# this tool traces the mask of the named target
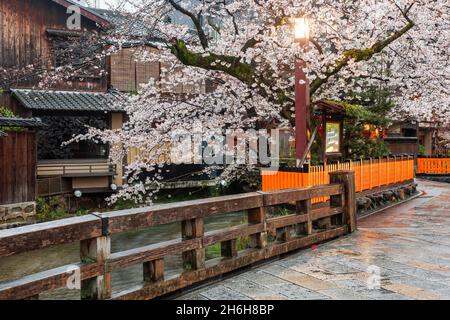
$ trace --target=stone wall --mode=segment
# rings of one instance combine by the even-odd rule
[[[359,216],[364,216],[372,212],[377,211],[385,207],[405,200],[417,194],[417,184],[415,183],[405,184],[405,185],[387,189],[385,190],[357,198],[357,208]]]
[[[36,215],[36,202],[25,202],[21,203],[12,204],[4,205],[0,205],[0,224],[19,221],[25,221],[30,218]]]

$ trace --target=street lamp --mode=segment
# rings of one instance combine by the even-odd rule
[[[308,140],[307,136],[308,128],[308,119],[310,111],[310,84],[308,79],[304,70],[307,66],[305,61],[301,59],[296,59],[295,64],[295,104],[296,148],[296,153],[297,165],[302,166],[308,155]],[[307,51],[310,37],[310,31],[309,20],[304,17],[300,17],[294,19],[294,36],[295,42],[297,42],[304,47],[304,51]]]
[[[301,17],[303,18],[295,18],[294,23],[294,33],[295,41],[298,42],[302,42],[304,43],[309,40],[310,32],[309,22],[307,18]]]

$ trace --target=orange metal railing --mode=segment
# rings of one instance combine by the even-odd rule
[[[396,157],[394,158],[375,159],[356,161],[350,161],[342,163],[324,165],[310,166],[306,172],[273,171],[265,170],[262,171],[262,191],[268,191],[293,188],[298,188],[329,184],[329,173],[342,170],[355,171],[356,188],[356,192],[360,192],[413,179],[414,177],[414,159],[411,157]],[[326,198],[313,199],[313,203],[323,202],[329,200]]]
[[[450,174],[450,158],[419,158],[417,162],[417,173],[420,174]]]

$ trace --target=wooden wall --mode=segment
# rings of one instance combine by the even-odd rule
[[[384,139],[384,141],[391,154],[396,156],[401,155],[407,154],[412,155],[410,154],[417,155],[418,153],[418,139],[415,137],[388,137]]]
[[[36,172],[36,132],[32,131],[24,131],[22,132],[8,132],[8,136],[0,138],[0,204],[9,204],[32,201],[35,200]]]
[[[138,62],[136,56],[137,55],[136,50],[142,50],[140,49],[126,48],[128,49],[123,49],[115,53],[111,56],[111,86],[121,91],[128,92],[136,92],[140,84],[148,83],[151,78],[158,79],[160,75],[160,66],[158,62]],[[148,49],[149,51],[155,49]]]
[[[111,56],[110,62],[111,64],[111,74],[110,78],[111,86],[123,92],[138,92],[141,84],[146,84],[152,79],[159,80],[161,77],[161,68],[169,68],[168,64],[160,64],[159,62],[143,61],[139,58],[142,54],[141,50],[146,50],[149,52],[155,51],[158,49],[150,48],[143,49],[141,48],[127,48],[119,51]],[[192,94],[206,91],[205,84],[196,83],[185,85],[187,84],[173,86],[167,86],[163,89],[171,93]]]
[[[46,31],[48,29],[67,29],[66,24],[67,19],[70,15],[66,13],[66,8],[49,0],[0,0],[0,68],[11,69],[9,68],[21,69],[29,65],[38,64],[46,69],[52,66],[54,60],[52,54],[52,43]],[[82,29],[87,30],[99,30],[94,22],[83,17],[81,18]],[[22,81],[12,84],[13,87],[28,87],[34,84],[35,78],[31,81]],[[80,83],[74,80],[73,85],[73,89],[79,89],[84,87],[86,83]]]

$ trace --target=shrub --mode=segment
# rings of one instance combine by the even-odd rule
[[[15,113],[5,107],[0,107],[0,117],[13,118],[19,118]],[[21,132],[23,129],[24,128],[16,127],[0,127],[0,131],[17,132]]]

